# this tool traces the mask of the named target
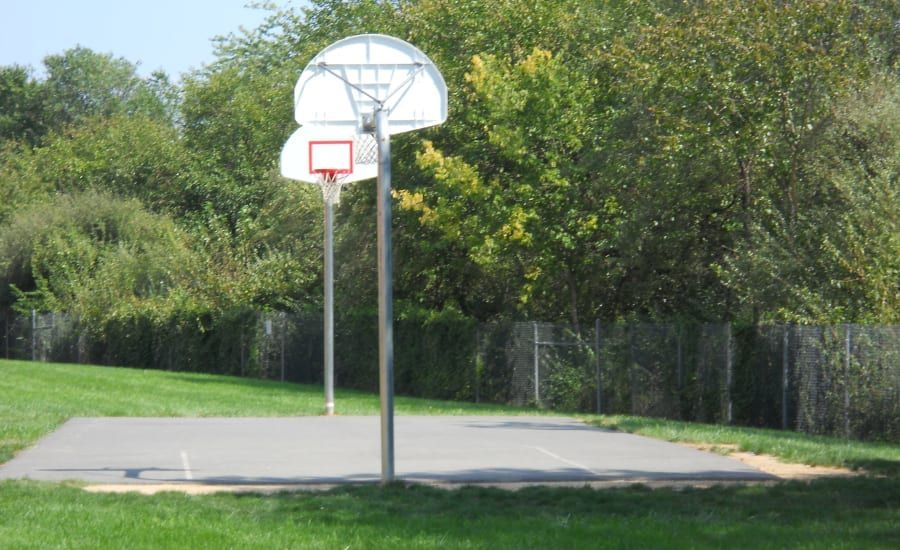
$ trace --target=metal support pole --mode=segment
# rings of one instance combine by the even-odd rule
[[[540,384],[539,365],[540,367],[539,352],[539,334],[537,322],[533,322],[534,346],[534,355],[533,359],[534,365],[534,397],[536,405],[540,405],[540,392],[539,388]]]
[[[334,364],[334,305],[333,280],[334,276],[333,233],[333,201],[326,198],[324,208],[324,222],[325,226],[324,245],[324,293],[325,297],[324,312],[324,382],[325,404],[325,416],[332,416],[334,412],[333,378]]]
[[[379,373],[381,409],[382,483],[391,483],[394,479],[394,460],[393,345],[391,218],[391,164],[390,139],[387,113],[382,106],[378,106],[374,114],[375,120],[375,130],[378,152],[377,197],[377,238],[378,272],[379,334]]]
[[[596,380],[597,384],[596,395],[596,411],[598,415],[602,414],[602,382],[601,359],[600,353],[601,351],[601,324],[598,317],[595,321],[594,344],[595,351],[596,371]]]

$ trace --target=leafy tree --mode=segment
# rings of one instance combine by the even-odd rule
[[[589,82],[548,51],[536,49],[512,67],[491,56],[475,56],[468,77],[472,107],[468,115],[485,130],[485,141],[479,141],[470,163],[460,156],[447,157],[429,143],[418,157],[419,165],[430,173],[437,184],[426,193],[404,190],[398,192],[401,208],[418,212],[421,224],[438,227],[446,239],[460,241],[471,258],[485,270],[503,270],[520,283],[516,293],[520,306],[528,306],[534,299],[558,302],[561,295],[567,298],[569,318],[576,327],[579,323],[580,281],[591,277],[597,266],[597,250],[615,229],[616,206],[578,160],[592,149],[595,124]]]
[[[11,192],[8,209],[13,210],[31,194],[44,195],[51,192],[69,193],[91,189],[139,199],[154,209],[175,212],[184,212],[193,208],[192,197],[185,184],[189,172],[188,158],[175,128],[152,118],[139,115],[116,115],[82,120],[80,124],[61,133],[54,132],[44,138],[42,145],[30,150],[20,149],[0,158],[0,185]],[[0,220],[4,216],[0,209]]]
[[[204,77],[193,77],[186,80],[183,109],[184,145],[193,152],[196,180],[196,191],[202,195],[199,200],[226,218],[233,229],[248,209],[257,210],[265,199],[259,182],[276,165],[281,148],[297,124],[293,121],[292,96],[293,81],[297,78],[289,71],[279,70],[264,74],[246,73],[235,67],[229,67]]]
[[[476,318],[523,315],[581,323],[585,317],[661,316],[889,320],[896,318],[895,136],[896,6],[884,0],[788,3],[770,0],[685,2],[469,0],[355,1],[315,0],[302,9],[275,10],[259,28],[218,39],[218,61],[189,76],[178,90],[162,74],[142,80],[128,61],[78,48],[47,58],[47,79],[35,80],[25,68],[0,67],[0,222],[6,244],[29,225],[42,238],[28,256],[40,269],[10,279],[31,299],[65,309],[70,304],[105,304],[98,273],[114,282],[116,298],[136,311],[222,312],[231,307],[312,307],[319,299],[321,207],[318,190],[277,177],[277,155],[293,128],[292,91],[297,76],[312,55],[337,38],[362,32],[382,32],[410,40],[437,62],[450,87],[450,118],[445,125],[393,139],[396,200],[395,246],[398,311],[457,309]],[[374,186],[364,182],[345,190],[336,228],[340,295],[350,309],[374,307]],[[82,223],[54,222],[67,203],[87,218],[92,199],[98,212],[131,212],[160,246],[98,240]],[[184,248],[186,271],[176,271],[163,293],[135,281],[158,279],[150,264],[169,265],[159,254],[169,245]],[[20,247],[7,244],[0,261],[16,266]],[[172,222],[178,227],[176,241],[166,241],[156,229]],[[40,207],[55,212],[42,221],[57,229],[40,229]]]
[[[3,305],[8,307],[18,300],[18,307],[54,311],[62,310],[98,318],[111,314],[126,303],[167,295],[172,288],[191,281],[194,264],[186,237],[169,219],[148,213],[136,201],[117,199],[105,194],[88,192],[74,195],[60,195],[51,202],[22,209],[5,224],[0,241]]]
[[[621,200],[634,222],[627,234],[641,256],[629,264],[640,267],[636,281],[650,281],[655,288],[638,289],[637,293],[658,302],[677,303],[675,310],[694,310],[710,316],[758,315],[760,304],[738,305],[735,295],[714,276],[716,267],[736,245],[748,237],[752,226],[769,210],[776,209],[791,228],[815,193],[805,194],[808,154],[818,146],[817,138],[831,122],[833,105],[853,90],[854,83],[868,72],[866,18],[856,16],[853,2],[776,3],[762,0],[739,3],[711,1],[676,14],[660,16],[634,44],[617,43],[607,56],[609,66],[621,72],[616,80],[617,91],[631,103],[617,113],[621,147],[611,159],[631,191]],[[696,288],[714,288],[709,296],[697,295]]]
[[[36,144],[45,131],[44,126],[42,87],[38,82],[32,79],[29,69],[16,65],[0,67],[0,141],[15,140],[30,145]]]
[[[59,54],[46,57],[44,63],[47,75],[45,79],[34,79],[29,68],[12,65],[0,67],[0,141],[17,140],[31,146],[38,145],[44,136],[51,132],[62,132],[66,127],[99,117],[110,117],[116,115],[133,115],[146,117],[171,125],[175,119],[180,97],[177,89],[163,72],[156,71],[147,80],[137,75],[135,65],[121,58],[96,53],[87,48],[77,47]]]
[[[61,54],[48,56],[43,60],[48,75],[43,83],[45,90],[45,109],[49,127],[58,129],[97,116],[107,117],[118,114],[134,115],[139,114],[160,120],[169,120],[173,112],[173,94],[167,78],[163,73],[156,73],[147,81],[136,75],[136,66],[126,60],[107,54],[100,54],[83,47],[76,47]]]
[[[821,144],[810,159],[808,180],[813,187],[808,205],[792,225],[777,209],[771,209],[753,228],[750,238],[729,259],[722,277],[747,301],[763,304],[770,317],[797,322],[847,322],[896,323],[900,317],[900,222],[897,215],[900,208],[897,180],[900,169],[900,84],[895,75],[877,77],[867,89],[835,110],[834,121],[821,138]]]

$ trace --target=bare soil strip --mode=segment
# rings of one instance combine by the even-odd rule
[[[852,477],[865,475],[865,472],[852,470],[846,468],[819,466],[784,462],[776,457],[770,455],[749,453],[740,451],[737,445],[687,444],[681,444],[702,451],[719,453],[767,473],[774,475],[783,480],[811,480],[826,477]]]

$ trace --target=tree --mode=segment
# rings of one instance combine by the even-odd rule
[[[490,56],[474,56],[467,78],[470,85],[468,123],[484,128],[484,140],[475,140],[470,161],[458,156],[448,157],[428,143],[418,157],[419,166],[432,176],[436,184],[424,192],[399,190],[400,207],[417,212],[422,225],[438,227],[446,239],[461,241],[469,256],[486,271],[500,269],[519,282],[517,292],[518,305],[527,309],[547,307],[546,301],[559,302],[559,295],[565,295],[570,322],[578,326],[583,281],[596,273],[599,251],[616,230],[616,205],[593,175],[583,169],[583,158],[592,152],[596,123],[589,81],[551,53],[537,48],[513,66]]]
[[[241,217],[258,209],[267,198],[261,193],[265,187],[257,184],[276,166],[280,149],[294,128],[292,102],[293,72],[284,67],[271,69],[268,73],[246,72],[236,67],[227,67],[206,76],[195,76],[186,80],[183,105],[184,145],[193,153],[196,181],[196,191],[202,195],[200,200],[209,208],[222,215],[233,230]]]
[[[48,75],[43,83],[45,91],[45,110],[49,128],[57,129],[97,116],[106,117],[118,114],[135,115],[139,114],[159,120],[170,121],[172,116],[174,95],[167,77],[159,71],[146,81],[136,74],[136,66],[126,60],[107,54],[100,54],[83,47],[76,47],[61,54],[48,56],[43,60]]]
[[[858,15],[852,2],[779,3],[762,0],[739,3],[713,1],[691,7],[684,12],[659,17],[633,45],[618,43],[607,56],[609,65],[620,71],[616,91],[631,102],[620,112],[616,125],[626,130],[613,162],[621,166],[620,177],[632,191],[622,202],[635,221],[628,233],[645,259],[653,262],[652,273],[643,272],[639,279],[660,281],[662,276],[676,285],[662,284],[650,293],[658,300],[675,300],[676,310],[695,309],[677,296],[696,296],[705,315],[758,317],[763,304],[738,304],[732,290],[715,274],[722,261],[749,236],[752,227],[774,208],[791,228],[815,195],[806,179],[808,155],[817,148],[819,135],[831,124],[833,105],[852,92],[856,81],[868,74],[867,18]],[[710,296],[697,296],[696,288],[714,288]],[[678,289],[677,294],[667,293],[665,288]]]
[[[728,259],[722,272],[725,282],[749,302],[763,304],[769,317],[796,322],[823,323],[855,322],[892,324],[900,320],[900,219],[900,199],[897,182],[900,167],[900,83],[895,75],[877,76],[864,91],[834,109],[834,120],[821,137],[819,147],[809,155],[807,185],[810,196],[803,210],[792,224],[776,209],[772,209],[753,226],[750,236]]]
[[[41,85],[31,77],[29,69],[16,65],[0,67],[0,142],[11,140],[19,141],[28,145],[35,145],[45,131],[44,122],[42,89]]]
[[[0,212],[0,221],[4,216],[3,210],[10,212],[28,202],[32,196],[44,197],[53,192],[69,193],[87,190],[102,191],[124,197],[137,198],[154,210],[175,213],[185,213],[195,207],[188,183],[188,156],[175,128],[152,118],[140,115],[115,115],[81,120],[80,124],[61,133],[54,132],[43,138],[42,145],[29,149],[20,149],[0,158],[0,185],[10,193],[9,201]]]
[[[174,288],[188,285],[196,266],[185,234],[177,229],[170,219],[145,212],[137,201],[117,199],[106,194],[88,192],[70,195],[60,195],[50,202],[21,209],[4,225],[0,242],[0,270],[3,307],[17,304],[19,308],[70,312],[100,319],[137,300],[164,297]]]

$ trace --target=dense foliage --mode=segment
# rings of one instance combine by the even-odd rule
[[[129,61],[77,48],[46,58],[43,78],[18,65],[0,68],[0,308],[75,311],[101,329],[116,319],[138,319],[183,328],[208,327],[246,308],[317,310],[321,297],[321,201],[317,190],[278,177],[277,154],[293,127],[292,86],[309,57],[333,40],[364,31],[390,34],[412,41],[437,63],[449,85],[451,114],[446,125],[394,139],[396,311],[452,311],[480,321],[524,316],[582,324],[588,319],[667,318],[897,323],[900,318],[900,198],[897,183],[900,149],[897,4],[885,0],[704,2],[459,0],[314,0],[308,8],[276,10],[260,28],[218,39],[218,60],[173,85],[164,73],[142,78]],[[338,308],[346,314],[371,311],[375,306],[374,188],[365,181],[345,191],[337,224]]]

